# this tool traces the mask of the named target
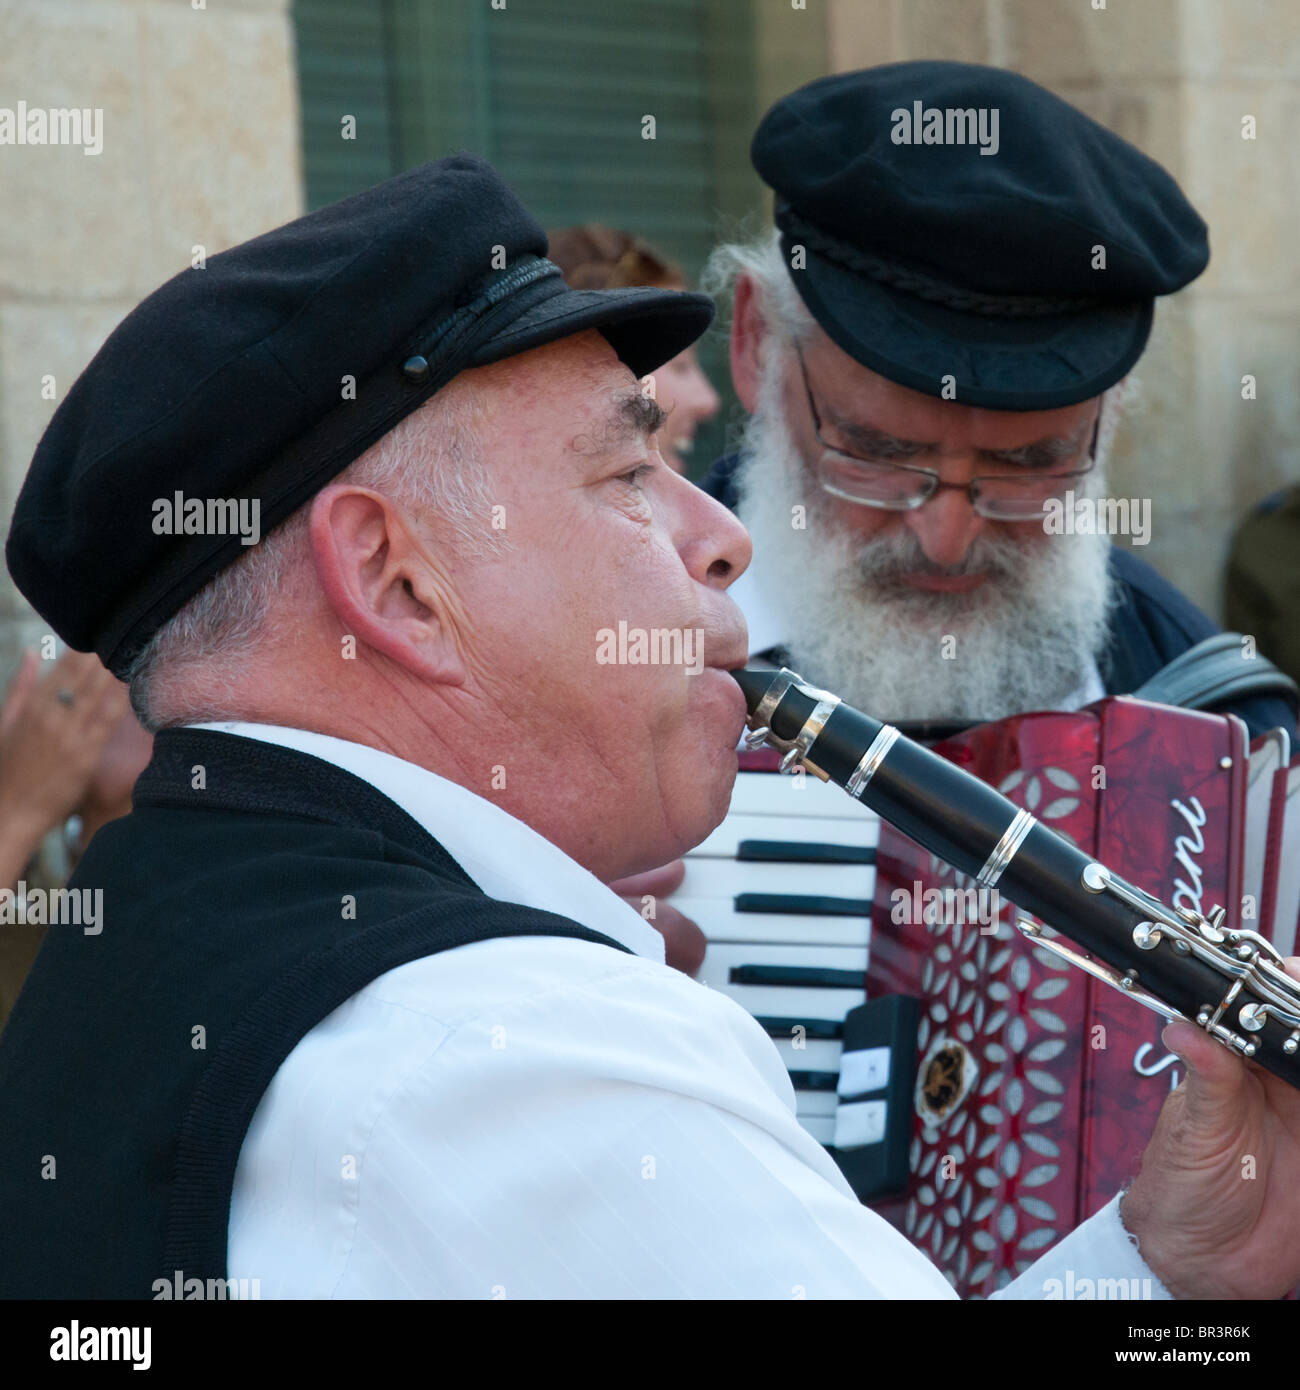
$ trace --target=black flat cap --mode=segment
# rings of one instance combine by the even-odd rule
[[[209,259],[205,268],[184,270],[148,297],[115,329],[57,409],[40,442],[18,499],[6,547],[8,567],[20,591],[73,649],[94,650],[119,677],[153,633],[217,572],[245,553],[247,532],[231,524],[236,501],[257,502],[261,535],[279,523],[456,374],[597,327],[638,377],[683,351],[710,325],[714,307],[706,296],[651,289],[572,291],[547,259],[545,234],[489,164],[460,154],[418,167]],[[197,519],[196,534],[175,533]]]
[[[927,60],[894,64],[819,79],[780,100],[764,118],[751,145],[755,169],[776,192],[775,216],[794,284],[821,327],[846,353],[886,378],[931,395],[994,409],[1027,411],[1055,408],[1097,396],[1134,365],[1149,338],[1155,296],[1176,292],[1208,264],[1207,228],[1168,173],[1128,143],[1027,78],[997,68]],[[807,268],[797,269],[799,246],[804,248]]]

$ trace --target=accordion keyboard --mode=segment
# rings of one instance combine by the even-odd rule
[[[686,857],[686,876],[671,902],[699,925],[709,944],[697,979],[733,998],[762,1023],[781,1053],[795,1088],[798,1120],[820,1143],[830,1146],[834,1141],[843,1026],[848,1011],[865,1002],[864,978],[869,958],[871,901],[875,884],[874,850],[879,834],[879,818],[835,788],[804,774],[789,777],[766,771],[740,771],[727,818],[706,840]]]

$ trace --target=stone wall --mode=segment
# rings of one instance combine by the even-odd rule
[[[25,0],[0,0],[0,107],[102,109],[102,151],[91,155],[84,146],[0,144],[0,513],[5,525],[40,434],[72,382],[122,316],[165,279],[189,265],[196,244],[211,254],[298,215],[302,207],[297,91],[288,0]],[[19,646],[46,631],[0,570],[0,675],[14,669]]]

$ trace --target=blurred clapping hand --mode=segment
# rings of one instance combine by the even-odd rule
[[[126,687],[106,670],[95,655],[68,651],[42,675],[40,658],[28,650],[0,705],[0,884],[13,888],[46,834],[79,809],[85,801],[105,749],[116,727],[130,714]]]
[[[76,812],[81,816],[80,851],[101,823],[130,810],[130,788],[149,757],[152,741],[130,712],[126,687],[109,673],[94,655],[68,651],[42,674],[42,660],[28,650],[0,705],[0,888],[17,895],[30,878],[40,888],[59,887],[64,872],[48,863],[40,851],[46,836]],[[47,931],[42,919],[33,924],[20,915],[15,919],[6,915],[0,928],[0,1028],[4,1025]]]

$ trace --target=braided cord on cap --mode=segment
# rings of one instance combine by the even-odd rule
[[[1091,297],[1051,297],[1035,295],[992,294],[960,289],[896,262],[889,261],[839,239],[808,222],[787,207],[777,211],[776,222],[781,229],[824,258],[862,275],[919,298],[961,311],[992,317],[1019,318],[1042,317],[1100,307],[1106,301]]]
[[[526,287],[542,279],[561,276],[560,268],[548,259],[525,253],[512,265],[489,276],[476,296],[423,334],[416,347],[419,357],[425,359],[429,367],[463,352],[466,340],[483,334],[483,329],[495,326],[496,318],[488,319],[489,312]]]

